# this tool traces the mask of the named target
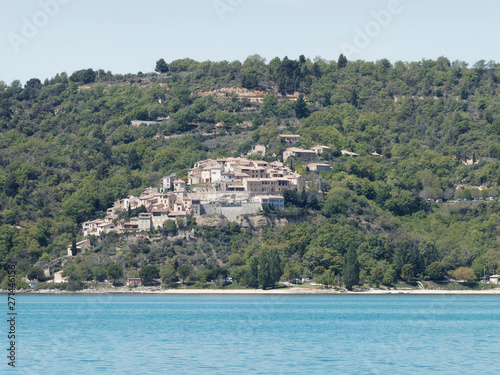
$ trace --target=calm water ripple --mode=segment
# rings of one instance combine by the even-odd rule
[[[498,372],[500,340],[500,296],[470,296],[448,295],[441,296],[395,295],[370,296],[334,295],[321,296],[173,295],[18,295],[17,348],[17,369],[7,368],[6,358],[0,365],[0,373],[27,374],[197,374],[419,374],[492,374]]]

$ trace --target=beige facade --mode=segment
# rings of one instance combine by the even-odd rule
[[[63,271],[59,271],[54,273],[54,283],[65,283],[69,281],[69,277],[63,277]]]
[[[175,181],[174,182],[174,190],[176,191],[180,191],[185,190],[186,186],[186,184],[183,180],[179,179]]]
[[[291,188],[291,181],[287,179],[283,178],[266,178],[262,179],[258,178],[248,178],[243,181],[243,185],[245,189],[245,191],[253,193],[278,193]]]
[[[156,229],[162,227],[163,227],[164,221],[169,219],[168,218],[169,209],[164,209],[156,208],[151,211],[152,219],[152,226]]]

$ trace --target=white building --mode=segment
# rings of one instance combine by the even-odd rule
[[[185,190],[186,186],[186,184],[183,180],[179,179],[175,181],[174,182],[174,190],[176,191],[180,191]]]
[[[262,208],[267,207],[273,208],[276,209],[283,209],[284,207],[284,197],[280,195],[258,195],[253,198],[253,201],[261,204]]]
[[[260,154],[258,155],[265,156],[266,152],[266,147],[261,145],[256,145],[252,147],[251,151],[248,152],[247,155]]]
[[[111,231],[116,229],[115,224],[111,221],[107,221],[105,217],[105,219],[100,219],[89,221],[82,223],[83,233],[84,237],[91,235],[99,236],[103,233],[107,233]]]
[[[172,174],[163,177],[162,182],[160,185],[160,192],[166,192],[172,189],[174,184],[174,181],[178,180],[178,176],[176,173],[172,173]]]
[[[496,285],[500,284],[500,275],[493,275],[489,277],[490,283],[493,284],[498,284]]]
[[[54,274],[54,283],[67,283],[69,280],[69,276],[63,277],[63,270],[56,272]]]

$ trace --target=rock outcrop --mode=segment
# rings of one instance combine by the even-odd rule
[[[256,214],[254,215],[249,215],[241,216],[236,219],[236,222],[240,225],[242,229],[260,232],[263,228],[271,226],[281,227],[285,225],[288,221],[283,218],[279,218],[275,215],[262,215]]]
[[[228,228],[228,223],[227,219],[223,216],[218,214],[207,214],[209,215],[204,215],[196,217],[196,224],[202,227],[220,230],[224,230],[224,229]]]

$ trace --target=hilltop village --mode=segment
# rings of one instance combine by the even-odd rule
[[[253,214],[267,208],[279,210],[284,208],[283,190],[294,189],[300,191],[306,189],[306,179],[280,161],[269,162],[242,157],[201,160],[196,163],[189,171],[187,177],[180,178],[176,172],[164,177],[158,188],[147,188],[139,197],[131,196],[118,200],[107,211],[106,216],[102,219],[87,221],[82,224],[84,237],[91,235],[97,236],[112,231],[120,232],[148,230],[161,228],[166,220],[185,221],[189,215],[195,217],[207,214],[219,214],[225,216],[228,221],[233,221],[239,216],[245,214]],[[329,154],[332,150],[326,146],[318,145],[309,150],[293,147],[284,149],[282,153],[284,163],[292,156],[299,160],[311,162],[305,166],[311,171],[325,171],[331,168],[329,164],[313,162],[324,152]],[[136,210],[143,206],[145,210],[126,222],[120,222],[119,217],[120,212]],[[265,154],[265,146],[254,146],[250,154]],[[282,138],[293,141],[300,136],[294,135],[283,135]],[[342,154],[353,157],[359,155],[343,150]]]

